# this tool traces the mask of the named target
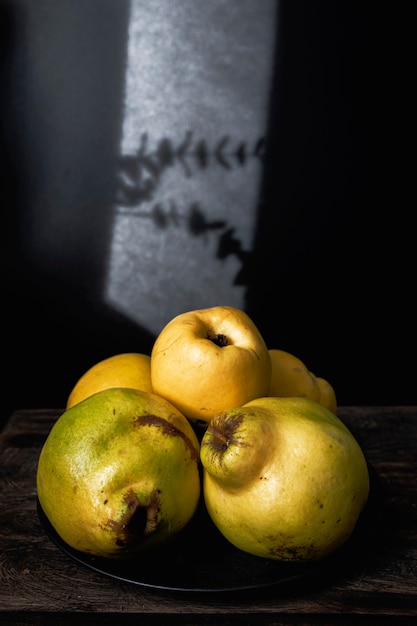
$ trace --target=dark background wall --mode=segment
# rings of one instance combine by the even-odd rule
[[[405,4],[284,0],[276,5],[279,15],[264,169],[254,250],[248,267],[246,307],[270,345],[289,350],[334,385],[340,404],[395,405],[416,403],[415,327],[414,194],[411,178],[412,151],[410,103],[414,70],[410,31],[411,11]],[[3,360],[1,422],[17,407],[62,407],[73,383],[88,366],[112,353],[127,351],[150,352],[154,336],[104,304],[102,293],[111,220],[110,211],[114,165],[119,146],[128,3],[109,0],[63,1],[0,0],[0,152],[2,231],[1,277],[2,287]],[[62,159],[61,177],[51,178],[47,154]],[[54,98],[69,105],[54,111]]]

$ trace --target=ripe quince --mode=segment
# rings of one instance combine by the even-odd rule
[[[237,548],[257,556],[278,560],[303,562],[320,559],[344,544],[352,534],[368,498],[370,485],[367,462],[359,444],[345,424],[329,410],[315,401],[299,397],[264,397],[249,402],[243,406],[222,412],[211,421],[202,438],[200,455],[203,468],[203,494],[209,515],[222,534]]]
[[[162,330],[156,339],[151,354],[151,378],[153,391],[172,402],[191,421],[206,426],[217,413],[231,407],[243,404],[254,398],[267,394],[271,375],[271,361],[268,349],[260,332],[250,317],[242,310],[227,306],[216,306],[210,308],[188,311],[173,318]]]
[[[96,363],[83,374],[74,385],[68,397],[66,405],[67,409],[97,392],[114,387],[123,387],[137,389],[148,392],[152,392],[151,376],[150,369],[150,355],[132,352],[113,355]]]
[[[47,518],[60,537],[71,547],[85,553],[112,558],[126,558],[163,543],[182,530],[194,515],[200,496],[199,441],[188,419],[166,400],[150,393],[128,388],[110,388],[96,393],[65,411],[53,426],[41,450],[37,471],[37,491],[40,504]]]
[[[283,350],[277,349],[269,349],[272,369],[268,395],[274,397],[303,397],[318,402],[330,410],[337,416],[337,401],[334,389],[330,383],[322,377],[318,377],[308,369],[304,362],[293,354]]]

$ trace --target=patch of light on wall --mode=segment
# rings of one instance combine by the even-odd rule
[[[245,270],[251,253],[257,208],[276,27],[275,20],[277,3],[273,0],[232,2],[184,0],[174,3],[170,0],[132,0],[128,37],[128,51],[122,140],[106,296],[108,303],[155,335],[175,315],[186,310],[224,304],[245,308]]]

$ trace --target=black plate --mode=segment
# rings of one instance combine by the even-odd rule
[[[73,549],[62,540],[51,525],[38,502],[38,513],[41,524],[49,538],[65,553],[76,561],[104,575],[143,587],[178,592],[237,592],[265,588],[278,585],[287,588],[295,583],[299,589],[301,583],[312,581],[317,582],[325,576],[343,575],[353,565],[364,557],[380,511],[381,497],[379,481],[374,469],[369,465],[371,484],[370,495],[353,534],[345,544],[329,556],[316,562],[300,563],[279,562],[253,556],[235,548],[222,536],[211,521],[202,503],[193,519],[179,535],[162,547],[134,559],[121,561],[88,555]]]

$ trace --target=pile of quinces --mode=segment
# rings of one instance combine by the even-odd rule
[[[336,395],[330,382],[311,373],[301,360],[286,351],[268,348],[256,325],[245,312],[227,305],[181,313],[170,321],[157,336],[150,355],[136,352],[117,354],[95,364],[79,378],[68,397],[66,408],[50,431],[39,456],[37,475],[38,499],[45,514],[61,538],[74,549],[94,555],[116,558],[130,558],[163,543],[181,531],[193,517],[201,498],[214,525],[236,548],[260,557],[284,561],[308,561],[320,559],[340,547],[351,536],[369,496],[369,478],[367,462],[358,441],[337,415]]]

